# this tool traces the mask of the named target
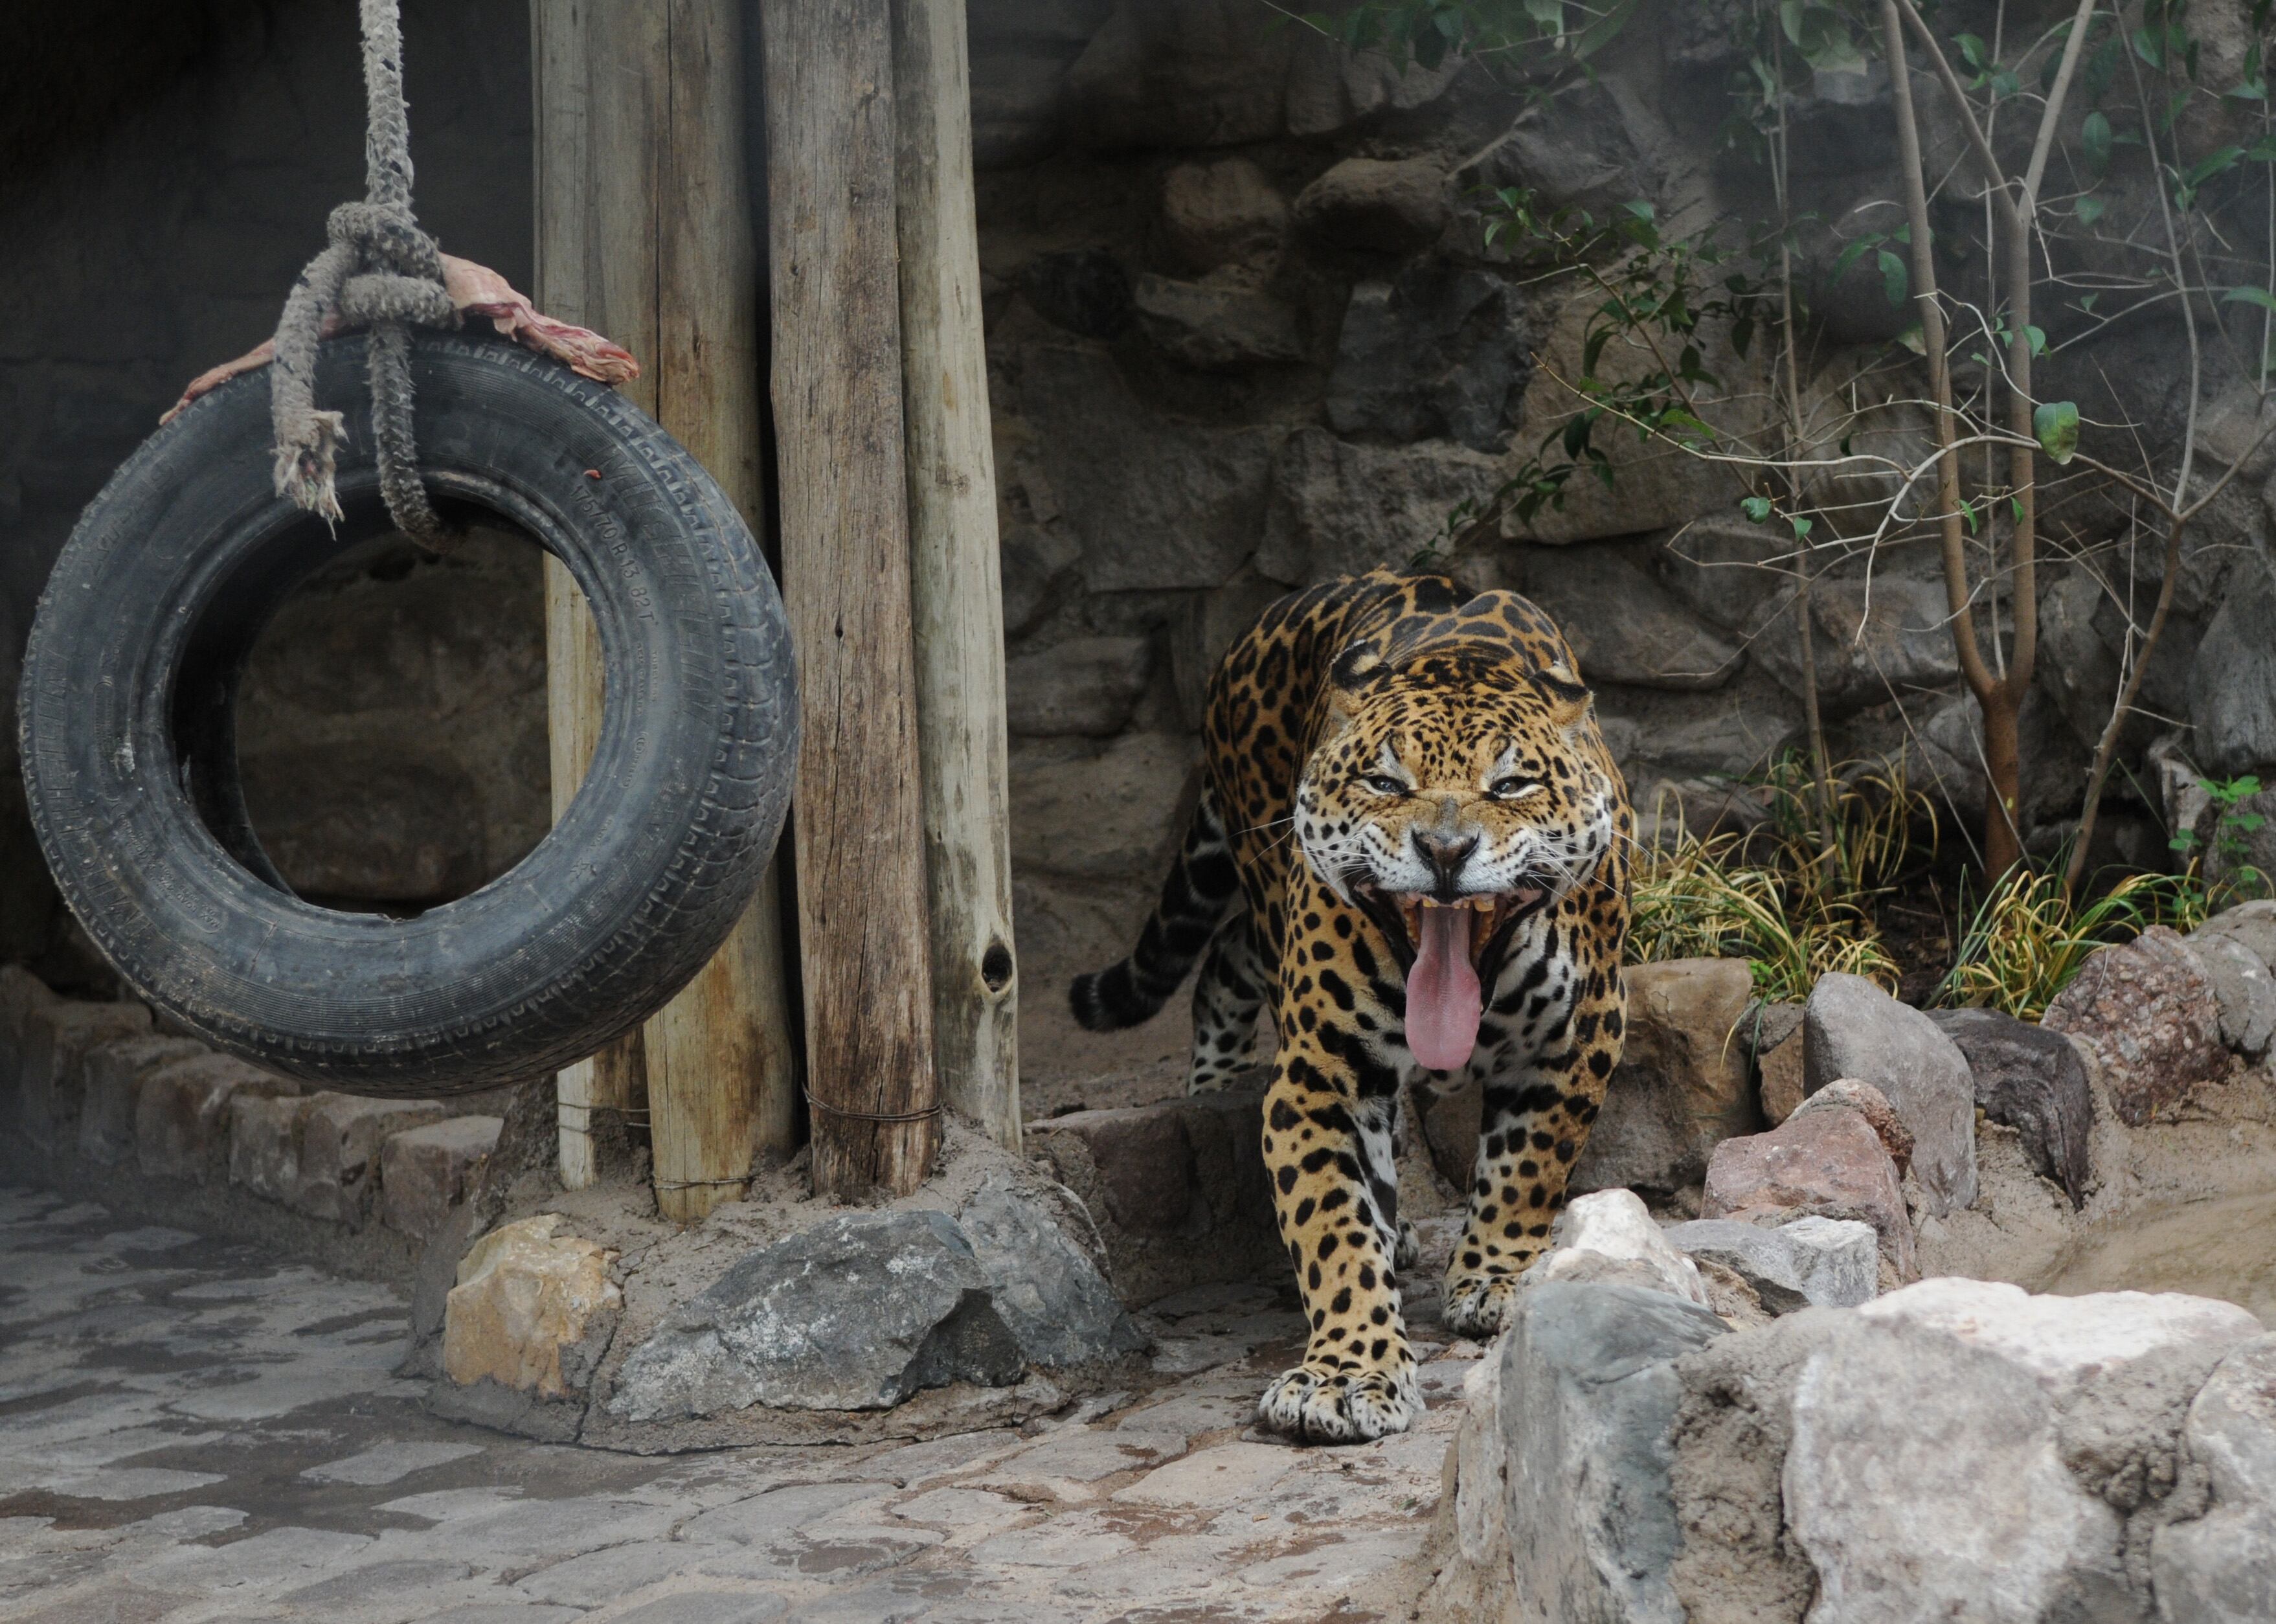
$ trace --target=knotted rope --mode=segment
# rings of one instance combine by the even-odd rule
[[[370,330],[368,354],[377,467],[385,509],[398,529],[429,548],[441,548],[452,538],[429,503],[416,470],[408,326],[457,327],[459,315],[445,287],[436,244],[419,228],[410,205],[413,173],[402,76],[402,46],[397,0],[359,0],[367,98],[367,200],[336,207],[328,219],[328,246],[308,263],[288,296],[275,336],[271,383],[276,491],[302,509],[336,521],[343,517],[335,485],[336,449],[345,435],[342,414],[315,407],[314,384],[319,342],[328,330],[360,325]]]

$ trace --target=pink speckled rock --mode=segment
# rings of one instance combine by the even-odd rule
[[[1863,1221],[1874,1227],[1882,1252],[1903,1280],[1917,1277],[1915,1239],[1895,1165],[1875,1127],[1863,1110],[1831,1105],[1800,1111],[1770,1133],[1725,1140],[1715,1148],[1706,1175],[1701,1209],[1702,1218],[1727,1218],[1774,1226],[1808,1215]]]
[[[2225,1079],[2230,1060],[2220,1037],[2219,1004],[2213,983],[2196,952],[2172,930],[2156,925],[2131,943],[2104,948],[2090,956],[2075,978],[2052,1003],[2040,1023],[2045,1028],[2077,1036],[2093,1049],[2121,1120],[2138,1127],[2200,1084]]]

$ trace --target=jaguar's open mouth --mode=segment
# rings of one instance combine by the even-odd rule
[[[1406,1036],[1411,1053],[1428,1070],[1455,1070],[1467,1064],[1474,1049],[1483,1010],[1482,971],[1498,963],[1512,927],[1546,902],[1544,889],[1520,886],[1508,892],[1469,897],[1452,905],[1415,893],[1391,893],[1362,886],[1354,893],[1406,962]]]

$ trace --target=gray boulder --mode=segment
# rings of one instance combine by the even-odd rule
[[[1199,371],[1225,371],[1262,363],[1301,361],[1305,353],[1295,311],[1265,292],[1229,283],[1183,281],[1145,272],[1137,278],[1134,292],[1134,307],[1139,329],[1156,347],[1179,364]]]
[[[1552,101],[1529,103],[1507,133],[1466,163],[1454,177],[1460,188],[1528,186],[1550,207],[1578,205],[1602,222],[1629,202],[1655,200],[1661,187],[1666,158],[1665,128],[1629,87],[1609,79],[1572,83]]]
[[[2276,1337],[2262,1337],[2235,1348],[2221,1362],[2189,1407],[2184,1432],[2189,1456],[2209,1474],[2213,1508],[2202,1519],[2169,1524],[2153,1535],[2151,1570],[2160,1615],[2169,1624],[2235,1624],[2276,1618]]]
[[[1188,270],[1203,273],[1228,263],[1263,264],[1276,256],[1289,214],[1286,203],[1260,166],[1247,157],[1230,157],[1210,163],[1187,163],[1171,170],[1163,179],[1160,221],[1162,237],[1172,258]]]
[[[1256,548],[1263,516],[1271,459],[1284,431],[1266,427],[1218,428],[1168,420],[1136,398],[1108,354],[1080,346],[1036,343],[1019,353],[1017,399],[1028,421],[1051,427],[1036,446],[1036,458],[1058,509],[1084,544],[1084,581],[1093,592],[1213,588],[1228,580]]]
[[[2213,983],[2222,1040],[2227,1046],[2257,1062],[2276,1043],[2276,901],[2261,900],[2241,905],[2213,917],[2188,937]]]
[[[939,1211],[905,1211],[839,1218],[748,1254],[698,1296],[672,1311],[625,1363],[608,1408],[623,1420],[652,1421],[704,1415],[756,1404],[798,1410],[890,1408],[921,1390],[961,1380],[989,1386],[1010,1385],[1023,1374],[1024,1362],[1016,1337],[993,1303],[990,1278],[953,1219]]]
[[[1121,732],[1147,688],[1153,664],[1151,643],[1143,637],[1080,637],[1036,653],[1018,655],[1005,662],[1007,730],[1015,736],[1074,735],[1107,739]]]
[[[1804,1009],[1804,1089],[1811,1095],[1841,1077],[1868,1081],[1885,1095],[1915,1139],[1911,1166],[1931,1213],[1938,1216],[1974,1203],[1977,1188],[1974,1130],[1975,1083],[1966,1058],[1926,1015],[1895,1000],[1867,979],[1834,973],[1819,978]]]
[[[1440,440],[1396,447],[1354,444],[1312,426],[1288,436],[1274,459],[1271,499],[1255,565],[1265,576],[1289,584],[1306,583],[1383,565],[1404,569],[1415,554],[1443,536],[1448,513],[1462,502],[1483,502],[1502,477],[1493,459]]]
[[[892,1408],[922,1390],[960,1381],[997,1388],[1016,1384],[1030,1364],[1061,1370],[1135,1352],[1147,1346],[1096,1265],[1046,1208],[999,1176],[986,1182],[955,1218],[935,1210],[842,1216],[747,1254],[700,1295],[672,1310],[623,1365],[608,1409],[624,1421],[679,1420],[762,1404],[773,1408],[855,1410]]]
[[[2016,1128],[2036,1172],[2062,1187],[2075,1208],[2083,1207],[2090,1174],[2089,1145],[2093,1121],[2093,1098],[2083,1061],[2069,1039],[2004,1013],[1985,1009],[1929,1011],[1929,1019],[1962,1053],[1973,1076],[1976,1103],[1992,1120]]]
[[[993,1305],[1028,1362],[1054,1369],[1080,1365],[1113,1355],[1142,1350],[1148,1344],[1091,1257],[1075,1243],[1051,1213],[999,1175],[990,1178],[959,1213],[959,1221],[992,1288]]]
[[[1069,132],[1078,145],[1109,151],[1237,146],[1276,138],[1284,129],[1284,82],[1301,42],[1301,28],[1273,29],[1271,11],[1236,0],[1119,0],[1069,70],[1066,109]]]
[[[1408,268],[1395,282],[1364,282],[1353,288],[1325,401],[1330,425],[1341,436],[1400,443],[1445,436],[1486,453],[1502,450],[1514,427],[1532,368],[1532,350],[1520,295],[1513,285],[1488,271],[1445,260],[1423,260]]]
[[[1734,1271],[1755,1289],[1764,1308],[1776,1316],[1809,1306],[1854,1307],[1874,1299],[1878,1285],[1878,1239],[1870,1224],[1809,1216],[1773,1228],[1728,1219],[1699,1219],[1666,1226],[1666,1237],[1675,1247],[1694,1258],[1719,1264]]]
[[[2276,581],[2267,565],[2249,556],[2231,574],[2229,590],[2198,644],[2188,687],[2198,760],[2208,773],[2225,777],[2245,773],[2276,762]]]
[[[1338,246],[1387,254],[1405,254],[1437,241],[1451,216],[1445,176],[1439,164],[1429,157],[1388,160],[1351,156],[1334,165],[1308,186],[1295,201],[1294,216],[1300,226]]]
[[[1738,645],[1704,625],[1643,567],[1640,550],[1618,543],[1528,550],[1523,590],[1566,631],[1584,680],[1685,691],[1718,688],[1736,674],[1745,656]]]
[[[1132,323],[1133,292],[1128,271],[1111,255],[1101,250],[1085,248],[1043,254],[1028,263],[1020,276],[1020,287],[1037,313],[1054,325],[1089,338],[1111,339],[1119,336]]]
[[[1586,1620],[1632,1624],[1680,1624],[1684,1615],[1669,1575],[1683,1542],[1668,1477],[1674,1453],[1671,1435],[1681,1390],[1673,1361],[1727,1332],[1710,1311],[1664,1293],[1627,1286],[1551,1282],[1522,1294],[1490,1365],[1468,1385],[1468,1408],[1456,1445],[1455,1526],[1460,1559],[1441,1587],[1467,1583],[1476,1591],[1476,1616]]]

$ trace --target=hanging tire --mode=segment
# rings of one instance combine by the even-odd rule
[[[470,894],[408,919],[321,908],[294,895],[259,846],[239,786],[232,717],[238,677],[263,625],[301,579],[388,526],[378,494],[360,338],[324,345],[316,398],[349,418],[338,484],[347,520],[330,530],[273,494],[267,374],[256,371],[216,390],[140,448],[90,505],[52,572],[30,637],[19,699],[22,753],[33,822],[64,898],[114,966],[145,998],[213,1043],[277,1072],[347,1092],[417,1097],[465,1092],[528,1077],[581,1059],[639,1023],[687,983],[723,941],[755,890],[782,827],[797,749],[797,709],[788,629],[773,580],[736,509],[691,456],[631,402],[555,362],[503,343],[429,333],[413,346],[420,467],[438,512],[517,528],[566,565],[594,611],[607,673],[603,722],[591,765],[565,817],[515,868]]]

